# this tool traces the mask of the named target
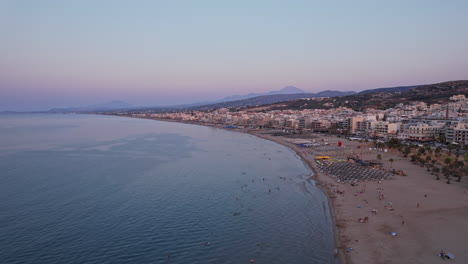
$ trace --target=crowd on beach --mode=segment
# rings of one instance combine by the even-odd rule
[[[392,252],[406,252],[408,259],[420,258],[420,261],[402,263],[437,263],[437,254],[443,259],[454,259],[453,254],[444,252],[440,253],[437,249],[422,254],[418,251],[408,254],[407,250],[397,249],[402,245],[418,248],[430,249],[432,245],[449,245],[447,238],[440,238],[446,242],[441,243],[436,240],[427,241],[425,234],[414,231],[415,220],[421,213],[430,215],[432,222],[434,217],[430,208],[437,208],[442,205],[427,204],[428,194],[421,194],[420,198],[415,198],[411,187],[398,185],[396,182],[408,184],[433,193],[433,187],[425,183],[415,182],[423,176],[430,180],[424,169],[413,165],[406,159],[389,150],[374,147],[372,143],[344,141],[338,138],[327,137],[323,139],[317,137],[316,142],[326,141],[327,145],[293,148],[314,167],[329,193],[332,203],[336,203],[337,225],[340,231],[337,235],[339,243],[334,251],[335,256],[340,256],[345,263],[400,263],[397,258],[390,260]],[[409,201],[414,201],[413,209],[408,208],[408,204],[401,197],[408,197]],[[414,241],[424,241],[427,245],[413,246]],[[296,147],[297,143],[286,139],[281,139]],[[455,250],[454,244],[450,243],[450,249]],[[344,142],[342,146],[337,146],[340,141]],[[380,251],[375,252],[378,247]]]

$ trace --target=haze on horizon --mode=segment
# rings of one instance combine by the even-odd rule
[[[468,79],[468,16],[468,1],[457,0],[451,1],[346,1],[339,2],[307,1],[163,1],[23,1],[7,0],[0,2],[0,102],[0,111],[7,110],[25,111],[64,107],[89,105],[115,100],[122,100],[135,105],[164,105],[188,103],[218,99],[230,95],[277,90],[287,85],[294,85],[311,93],[331,89],[344,91],[396,86],[433,83],[452,80]]]

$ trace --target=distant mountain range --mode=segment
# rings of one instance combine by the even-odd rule
[[[229,108],[246,107],[257,106],[292,100],[303,98],[328,97],[344,96],[356,93],[352,91],[347,92],[335,91],[328,90],[317,93],[304,93],[282,94],[278,94],[264,95],[246,99],[218,103],[199,106],[191,108],[194,110],[202,110],[202,111],[221,108]]]
[[[242,95],[237,95],[229,96],[213,102],[198,103],[160,107],[137,107],[122,101],[113,101],[106,103],[83,107],[55,108],[45,112],[52,113],[81,112],[105,112],[121,110],[125,110],[139,112],[163,112],[187,110],[199,110],[203,111],[221,108],[242,108],[276,104],[281,103],[281,106],[275,107],[284,109],[289,108],[293,109],[316,108],[326,108],[344,106],[359,110],[370,107],[381,109],[392,107],[400,102],[409,102],[413,100],[425,101],[430,103],[442,100],[446,100],[451,96],[455,94],[464,94],[468,97],[468,81],[452,81],[436,84],[392,87],[372,89],[365,90],[358,93],[351,91],[341,92],[343,91],[329,90],[323,91],[316,93],[308,93],[301,89],[293,86],[287,86],[279,90],[272,91],[265,93],[253,93]],[[329,97],[334,99],[326,99],[318,101],[314,100],[299,100],[303,99],[318,98],[316,97]]]
[[[420,86],[423,86],[421,85],[416,85],[412,86],[400,86],[396,87],[384,88],[370,89],[362,91],[356,94],[364,94],[380,92],[404,92]]]
[[[384,109],[394,107],[400,103],[407,104],[416,101],[422,101],[430,104],[447,102],[451,96],[455,95],[462,94],[468,97],[468,80],[462,80],[458,81],[452,81],[434,84],[424,85],[387,88],[383,88],[368,90],[355,94],[351,95],[331,98],[318,101],[316,100],[292,100],[275,104],[268,107],[269,110],[282,109],[326,109],[340,107],[346,107],[361,111],[367,108]]]
[[[226,107],[239,107],[265,104],[269,104],[281,101],[290,100],[301,98],[318,97],[339,96],[355,94],[353,91],[347,92],[334,91],[328,90],[317,93],[307,93],[302,89],[292,86],[287,86],[279,90],[272,91],[265,93],[252,93],[244,95],[236,95],[230,96],[211,102],[202,102],[189,104],[168,106],[160,107],[156,106],[152,107],[137,107],[122,101],[112,101],[107,103],[82,107],[58,108],[51,109],[47,112],[55,113],[74,112],[96,112],[124,110],[142,111],[144,109],[147,111],[161,112],[172,111],[178,111],[182,109],[210,109]]]
[[[236,95],[230,96],[223,98],[220,100],[218,102],[223,102],[234,101],[252,98],[260,96],[270,95],[285,94],[301,94],[308,93],[303,90],[294,86],[288,86],[276,91],[271,91],[267,93],[251,93],[244,95]],[[218,103],[217,102],[213,102],[216,103]]]

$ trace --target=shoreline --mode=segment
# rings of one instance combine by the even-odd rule
[[[275,136],[268,137],[259,133],[262,131],[256,131],[249,130],[242,132],[251,135],[258,137],[262,139],[271,141],[284,146],[292,150],[313,173],[308,177],[315,181],[315,185],[319,190],[323,192],[327,199],[332,225],[333,234],[334,240],[334,244],[335,248],[340,248],[342,243],[339,238],[340,231],[337,227],[337,221],[335,209],[335,205],[331,196],[331,191],[321,180],[321,173],[312,161],[305,157],[303,153],[296,148],[291,145],[289,145],[282,141],[277,139],[275,140]],[[342,252],[338,250],[338,256],[336,259],[335,263],[342,263],[340,264],[350,263],[349,260],[346,260],[346,255],[342,254]]]
[[[468,219],[468,183],[462,182],[447,184],[442,180],[438,181],[422,167],[418,166],[403,158],[395,151],[385,152],[370,148],[370,143],[359,143],[332,136],[317,135],[318,139],[326,140],[335,147],[338,141],[343,141],[343,147],[331,151],[327,150],[313,149],[313,153],[304,151],[286,137],[269,135],[263,130],[241,128],[229,129],[219,125],[140,117],[122,116],[136,118],[204,126],[248,134],[283,145],[293,151],[313,173],[315,184],[327,197],[334,236],[334,240],[338,255],[335,262],[344,264],[363,263],[441,263],[442,259],[436,255],[442,250],[454,254],[456,258],[451,260],[452,263],[461,263],[468,258],[468,252],[465,246],[468,230],[466,226]],[[376,155],[383,157],[381,170],[388,171],[394,168],[404,171],[405,175],[393,175],[390,179],[375,181],[364,181],[353,184],[337,181],[332,174],[317,167],[315,156],[327,155],[342,159],[349,155],[356,155],[356,151],[361,153],[362,159],[369,160],[375,159]],[[357,221],[364,217],[370,221]]]
[[[321,191],[322,191],[327,199],[332,225],[333,234],[334,240],[334,244],[335,248],[338,248],[340,244],[339,237],[338,235],[340,231],[336,225],[336,221],[335,206],[330,196],[330,190],[320,181],[319,176],[320,172],[319,171],[310,160],[305,157],[303,153],[279,140],[274,140],[274,137],[270,138],[264,136],[258,131],[254,131],[249,130],[245,131],[237,131],[239,132],[249,134],[257,137],[262,139],[271,141],[291,149],[306,166],[313,172],[309,175],[309,179],[312,178],[315,182],[315,186]],[[349,262],[344,261],[344,255],[340,254],[336,259],[335,263],[339,264],[344,264]]]
[[[332,200],[330,196],[330,189],[324,184],[320,181],[319,176],[320,172],[311,161],[306,158],[302,153],[292,146],[285,143],[279,140],[275,140],[274,137],[268,137],[262,134],[262,130],[257,130],[241,128],[229,129],[219,126],[214,125],[191,122],[186,122],[175,120],[171,120],[148,118],[141,117],[123,116],[126,117],[158,121],[165,122],[170,122],[194,125],[204,126],[206,127],[222,129],[227,131],[248,134],[259,138],[264,140],[268,140],[276,143],[286,147],[296,154],[301,161],[313,172],[309,175],[308,179],[313,179],[317,188],[324,193],[325,197],[327,198],[327,202],[330,214],[330,218],[332,223],[333,239],[335,249],[336,248],[340,247],[339,233],[340,231],[337,227],[336,222],[337,222],[335,210],[335,205]],[[337,264],[342,264],[351,263],[345,259],[346,255],[339,251],[334,263]]]

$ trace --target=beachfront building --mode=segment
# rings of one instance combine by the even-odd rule
[[[445,137],[447,143],[457,144],[464,145],[468,145],[468,123],[466,122],[452,122],[445,127],[444,132]]]
[[[353,134],[365,137],[369,136],[373,137],[388,138],[397,136],[402,140],[427,141],[439,139],[439,134],[444,135],[448,143],[467,144],[468,102],[465,96],[459,95],[452,97],[449,103],[427,105],[426,103],[414,102],[406,105],[401,103],[392,108],[381,110],[369,108],[362,112],[356,112],[351,109],[344,107],[329,109],[279,110],[264,111],[240,110],[232,111],[226,108],[210,111],[187,111],[175,113],[134,113],[131,115],[149,118],[178,120],[192,122],[198,122],[206,124],[219,124],[246,127],[304,130],[323,131],[340,134]]]
[[[386,138],[394,136],[397,134],[398,128],[397,130],[398,127],[397,123],[392,123],[385,121],[379,121],[375,123],[374,128],[373,134],[375,137]]]
[[[454,139],[453,143],[455,143],[463,145],[468,145],[468,123],[464,122],[459,122],[457,126],[455,127],[454,132]]]
[[[328,130],[331,126],[331,122],[327,120],[319,119],[317,120],[312,120],[309,124],[311,130],[316,131],[323,131]]]
[[[442,127],[441,125],[434,125],[421,122],[415,123],[409,123],[401,126],[401,130],[402,132],[398,134],[398,139],[417,141],[423,142],[435,140],[439,137]]]
[[[299,127],[299,120],[295,119],[291,119],[293,118],[286,120],[286,124],[285,127],[287,128],[294,129],[298,129]]]
[[[378,122],[375,120],[367,120],[368,119],[356,123],[357,127],[356,135],[357,134],[364,134],[371,135],[373,132],[375,125]]]
[[[360,123],[360,124],[364,121],[364,117],[352,117],[348,119],[348,126],[347,124],[350,133],[353,134],[355,134],[358,130],[359,126],[358,123]]]

